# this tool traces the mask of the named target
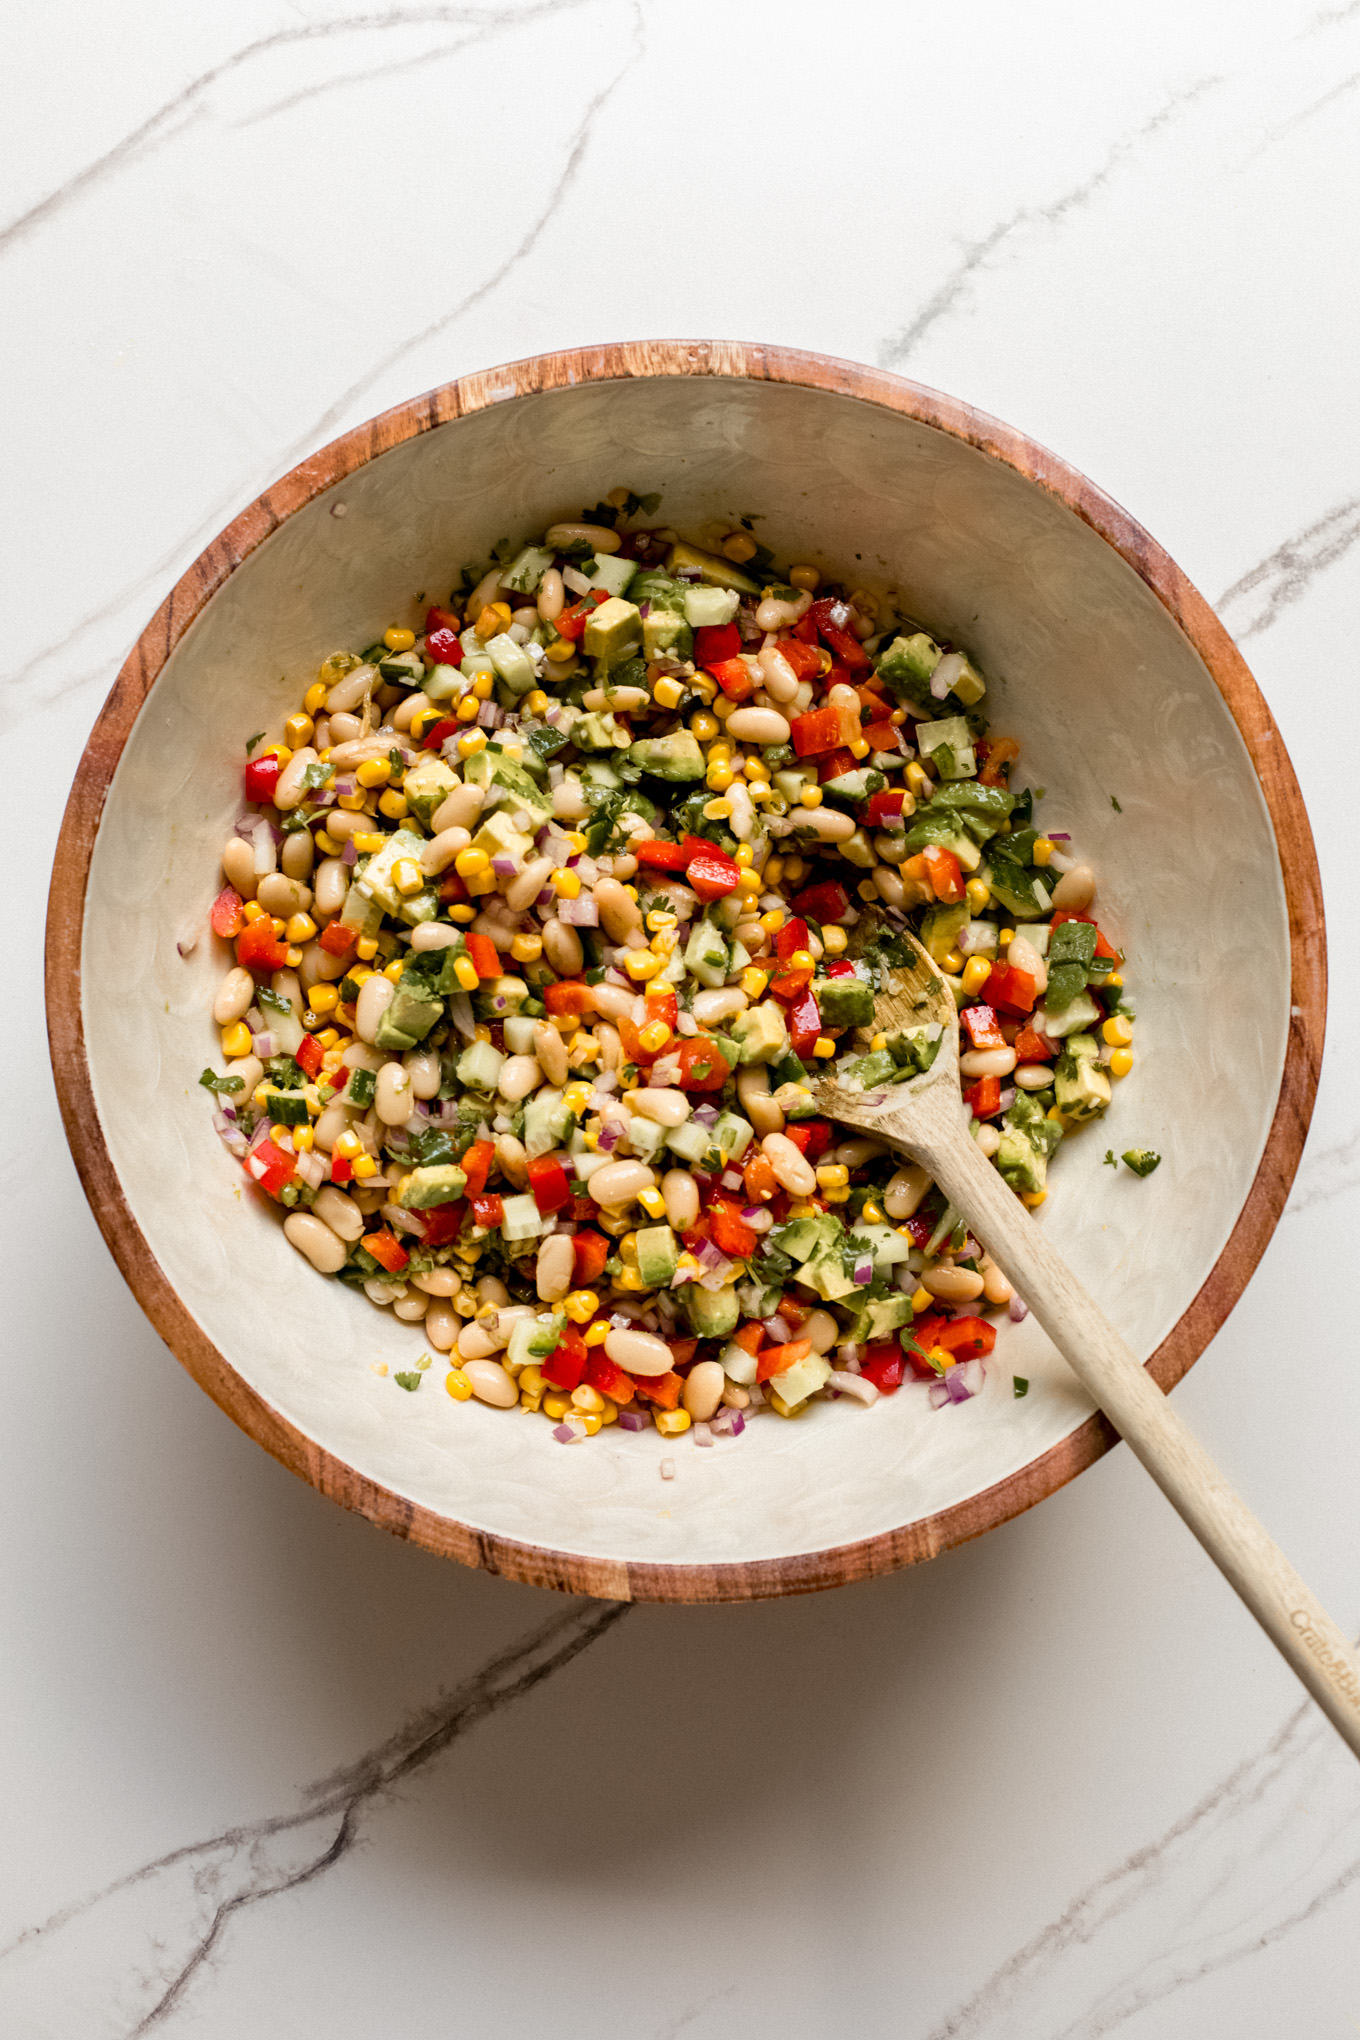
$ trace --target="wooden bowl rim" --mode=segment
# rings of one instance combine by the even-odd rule
[[[193,1378],[248,1435],[315,1488],[391,1532],[436,1553],[533,1585],[612,1599],[694,1603],[743,1600],[821,1590],[919,1562],[1012,1518],[1060,1488],[1118,1441],[1100,1413],[1019,1471],[948,1509],[872,1538],[790,1557],[718,1564],[631,1563],[561,1552],[481,1532],[422,1507],[355,1472],[299,1431],[244,1381],[191,1317],[156,1260],[123,1195],[97,1114],[85,1048],[80,993],[84,907],[92,854],[108,788],[138,712],[175,646],[228,576],[285,520],[381,454],[426,431],[515,397],[612,380],[690,376],[774,382],[853,397],[918,421],[975,447],[1053,495],[1123,557],[1160,601],[1207,666],[1247,746],[1271,816],[1287,899],[1291,946],[1291,1014],[1284,1068],[1271,1129],[1255,1178],[1227,1243],[1201,1289],[1146,1365],[1165,1391],[1182,1377],[1232,1310],[1280,1217],[1300,1158],[1314,1100],[1325,1027],[1326,957],[1321,887],[1312,836],[1297,781],[1270,711],[1235,645],[1202,596],[1134,519],[1071,467],[1021,433],[956,399],[881,370],[819,354],[739,342],[654,340],[545,354],[468,376],[411,399],[342,436],[295,467],[231,523],[182,576],[130,652],[88,741],[66,808],[54,866],[46,933],[47,1021],[56,1087],[69,1143],[83,1187],[114,1259],[155,1328]]]

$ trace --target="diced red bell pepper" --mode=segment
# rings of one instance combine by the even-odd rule
[[[556,620],[555,627],[560,636],[571,641],[579,640],[583,635],[592,612],[609,598],[604,590],[594,590],[578,602],[563,610]]]
[[[668,871],[680,872],[686,869],[688,857],[685,845],[654,839],[646,842],[629,844],[640,865]]]
[[[815,995],[809,987],[789,1010],[788,1023],[793,1053],[801,1058],[811,1054],[822,1031],[821,1015]]]
[[[860,1362],[861,1375],[873,1383],[883,1395],[893,1394],[901,1385],[904,1371],[904,1357],[900,1346],[876,1343],[868,1347]]]
[[[815,647],[817,643],[817,631],[815,619],[807,612],[792,628],[792,635],[795,640]]]
[[[1080,921],[1097,928],[1095,956],[1118,961],[1119,953],[1102,934],[1098,926],[1090,915],[1063,910],[1057,910],[1051,918],[1054,927],[1068,921]]]
[[[235,939],[245,926],[242,899],[229,884],[217,896],[210,911],[210,920],[214,933],[225,939]]]
[[[460,639],[458,619],[454,613],[437,606],[428,608],[425,624],[426,642],[425,656],[434,663],[461,667],[463,660],[463,650]]]
[[[967,1030],[973,1049],[1000,1049],[1006,1045],[995,1010],[984,1003],[963,1008],[959,1018]]]
[[[1014,966],[999,963],[993,965],[983,990],[987,1003],[1022,1016],[1033,1011],[1036,993],[1036,981],[1033,975]]]
[[[478,972],[479,979],[487,980],[501,975],[501,961],[495,945],[488,936],[469,931],[465,935],[466,953]]]
[[[439,899],[446,905],[463,905],[469,903],[471,897],[463,877],[451,868],[443,876],[439,889]]]
[[[422,748],[438,752],[449,738],[459,733],[462,726],[455,718],[443,718],[432,725],[425,731],[420,740]]]
[[[660,1376],[629,1376],[634,1389],[650,1401],[667,1410],[673,1410],[678,1407],[684,1384],[682,1376],[673,1369]]]
[[[579,1287],[588,1285],[602,1273],[610,1251],[610,1242],[601,1234],[592,1230],[582,1230],[573,1235],[573,1285]]]
[[[965,1316],[946,1321],[935,1332],[932,1339],[933,1345],[962,1359],[985,1356],[991,1353],[996,1343],[997,1331],[995,1326],[976,1316]]]
[[[849,897],[844,887],[837,881],[823,881],[793,896],[792,905],[795,912],[823,925],[833,924],[839,921],[849,909]]]
[[[676,1369],[685,1367],[694,1359],[699,1341],[694,1336],[680,1339],[671,1339],[667,1342],[671,1345],[673,1359]]]
[[[729,1071],[728,1063],[721,1050],[708,1038],[701,1036],[683,1040],[680,1047],[681,1068],[679,1086],[682,1090],[705,1092],[719,1090],[726,1081]]]
[[[848,749],[839,748],[833,751],[818,756],[815,761],[820,783],[824,784],[828,781],[858,769],[859,762]]]
[[[385,1228],[370,1234],[365,1234],[360,1243],[365,1251],[390,1273],[399,1273],[407,1264],[410,1257],[390,1229]]]
[[[754,1252],[759,1235],[741,1219],[739,1207],[724,1199],[715,1199],[711,1205],[709,1231],[712,1242],[721,1252],[733,1258],[742,1258]]]
[[[788,1124],[785,1128],[785,1134],[808,1160],[814,1162],[830,1148],[833,1138],[833,1130],[828,1120],[812,1119]]]
[[[861,727],[857,706],[853,708],[845,706],[823,706],[792,718],[790,727],[796,752],[799,757],[813,756],[847,746],[859,740]]]
[[[965,886],[960,863],[953,853],[937,845],[930,845],[922,853],[928,877],[937,900],[947,904],[957,904],[965,898]]]
[[[470,1198],[475,1223],[485,1229],[494,1229],[500,1227],[504,1218],[503,1199],[499,1194],[484,1194]]]
[[[546,1010],[549,1015],[572,1016],[579,1017],[592,1010],[591,988],[579,980],[563,980],[545,986],[543,994]]]
[[[815,625],[817,632],[836,658],[853,671],[867,671],[873,663],[857,638],[850,632],[847,621],[832,620],[847,606],[833,598],[826,598],[814,603],[808,613]]]
[[[798,950],[807,950],[810,932],[805,921],[796,917],[776,931],[775,940],[776,955],[781,964],[787,963],[790,956]]]
[[[890,722],[876,721],[862,725],[861,738],[869,744],[871,751],[889,753],[901,750],[901,730]]]
[[[310,1080],[314,1080],[320,1070],[323,1059],[323,1051],[320,1044],[313,1035],[306,1035],[295,1052],[294,1059]]]
[[[467,1207],[465,1201],[461,1199],[452,1203],[415,1211],[411,1214],[420,1226],[424,1245],[434,1247],[451,1244],[459,1237],[465,1220]]]
[[[252,1180],[269,1195],[276,1197],[281,1189],[296,1173],[295,1157],[279,1148],[269,1139],[264,1139],[244,1160],[245,1170]]]
[[[558,1389],[569,1392],[579,1386],[586,1370],[589,1352],[582,1335],[575,1325],[569,1323],[564,1329],[553,1352],[538,1364],[545,1380]]]
[[[450,630],[457,634],[461,628],[458,614],[454,611],[439,605],[430,605],[427,609],[425,620],[425,631],[427,636],[435,630]]]
[[[1008,776],[1008,768],[1020,755],[1020,746],[1015,740],[1008,738],[979,740],[981,745],[985,745],[985,761],[980,757],[979,784],[993,786],[1005,785]]]
[[[646,1025],[659,1020],[674,1030],[678,1016],[678,1004],[676,992],[673,986],[668,986],[663,990],[656,990],[656,980],[652,980],[647,990],[645,997]]]
[[[563,1165],[554,1155],[531,1157],[527,1165],[529,1187],[541,1215],[548,1216],[559,1212],[571,1199],[571,1192]]]
[[[344,1157],[333,1155],[330,1161],[330,1180],[336,1187],[342,1187],[351,1181],[353,1174],[352,1163]]]
[[[273,971],[287,967],[287,947],[274,933],[271,921],[266,915],[261,918],[246,925],[237,941],[237,960],[240,965],[253,971]]]
[[[246,800],[261,805],[272,804],[275,789],[282,770],[278,757],[271,754],[247,761],[244,774]]]
[[[813,967],[807,966],[795,969],[780,969],[769,982],[768,990],[771,996],[783,1004],[791,1004],[799,998],[810,984],[813,976]]]
[[[598,1347],[587,1348],[585,1376],[588,1385],[617,1403],[629,1404],[634,1398],[634,1381]]]
[[[904,789],[891,788],[871,794],[868,805],[868,825],[874,827],[880,827],[889,820],[896,820],[901,817],[905,798]]]
[[[910,1335],[923,1352],[928,1352],[937,1346],[939,1333],[948,1321],[942,1312],[932,1310],[917,1318],[910,1328]]]
[[[328,954],[342,958],[347,957],[358,939],[358,929],[344,924],[338,920],[334,920],[323,929],[319,938],[320,947]]]
[[[1026,1024],[1017,1033],[1013,1044],[1019,1064],[1053,1060],[1057,1052],[1057,1045]]]
[[[836,959],[824,963],[824,975],[830,979],[858,975],[857,967],[854,963],[844,959]]]
[[[757,1321],[752,1320],[745,1323],[733,1334],[733,1341],[749,1354],[757,1354],[766,1337],[763,1326]]]
[[[694,662],[698,667],[711,668],[716,663],[736,659],[740,653],[742,645],[740,632],[735,623],[696,628],[694,634]]]
[[[716,846],[708,845],[703,855],[693,857],[687,868],[687,882],[702,900],[710,901],[728,896],[738,888],[740,871],[735,862]]]
[[[469,1197],[479,1197],[484,1194],[488,1174],[495,1155],[495,1144],[489,1140],[478,1140],[471,1145],[462,1158],[460,1165],[466,1177],[465,1194]]]
[[[757,1381],[762,1383],[783,1372],[810,1353],[811,1341],[804,1339],[766,1347],[760,1351],[757,1360]]]
[[[814,679],[820,675],[822,668],[822,656],[816,645],[796,637],[779,638],[776,648],[788,663],[799,680]]]
[[[730,658],[710,664],[707,669],[729,699],[738,702],[746,699],[756,691],[756,681],[742,658]]]
[[[992,1116],[1000,1110],[1000,1079],[995,1076],[984,1076],[963,1092],[963,1101],[976,1119],[982,1120]]]
[[[938,1223],[938,1216],[927,1213],[918,1213],[903,1222],[915,1246],[924,1251],[933,1235]]]

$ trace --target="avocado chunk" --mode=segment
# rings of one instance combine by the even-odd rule
[[[642,621],[637,606],[618,596],[612,596],[591,613],[583,634],[582,645],[587,656],[600,660],[606,668],[639,651],[642,643]]]
[[[889,1337],[892,1333],[910,1325],[913,1317],[910,1299],[902,1294],[870,1302],[861,1309],[848,1336],[859,1342]]]
[[[425,1209],[454,1202],[463,1195],[466,1184],[466,1173],[457,1165],[443,1164],[418,1167],[403,1178],[397,1188],[394,1201],[404,1209]]]
[[[694,628],[714,627],[731,623],[736,616],[739,606],[739,596],[735,588],[712,585],[691,585],[685,586],[683,599],[685,619]]]
[[[643,656],[649,660],[665,656],[681,660],[691,658],[693,649],[692,631],[683,617],[663,608],[651,607],[643,620]]]
[[[731,1035],[738,1044],[741,1064],[773,1063],[781,1059],[788,1050],[789,1036],[783,1009],[774,1001],[766,1000],[738,1015],[732,1024]]]
[[[410,859],[419,864],[425,838],[411,830],[400,828],[384,841],[383,849],[372,855],[359,873],[355,884],[364,890],[390,914],[397,914],[402,904],[402,895],[398,893],[392,879],[393,868],[399,860]]]
[[[680,570],[697,570],[702,581],[716,587],[756,596],[762,592],[758,583],[742,572],[724,557],[710,553],[678,540],[671,548],[667,558],[667,567],[673,575]]]
[[[789,1221],[780,1231],[774,1243],[793,1260],[804,1262],[833,1247],[838,1253],[843,1230],[841,1223],[832,1213],[823,1213]]]
[[[1021,1093],[1007,1111],[1002,1122],[1002,1140],[995,1158],[997,1169],[1014,1190],[1033,1193],[1045,1189],[1047,1161],[1063,1136],[1059,1123],[1049,1119],[1033,1095]]]
[[[824,797],[853,810],[864,804],[873,794],[882,790],[886,783],[885,775],[874,769],[861,768],[840,774],[821,782]]]
[[[675,1235],[669,1224],[640,1229],[636,1235],[638,1277],[649,1288],[669,1288],[677,1269],[678,1257]]]
[[[487,796],[486,805],[504,805],[513,813],[523,808],[546,819],[553,813],[551,800],[524,768],[498,750],[489,746],[465,761],[463,770],[466,783],[482,786]]]
[[[931,1067],[939,1051],[942,1029],[939,1023],[928,1023],[919,1027],[899,1030],[888,1038],[886,1048],[894,1063],[898,1074],[922,1074]]]
[[[700,1283],[692,1282],[684,1286],[683,1292],[686,1314],[692,1331],[700,1338],[724,1338],[735,1329],[740,1313],[735,1285],[728,1285],[716,1290],[707,1290]]]
[[[703,779],[706,768],[704,756],[696,739],[689,731],[677,731],[667,736],[640,739],[632,744],[628,759],[642,771],[669,782],[689,782]]]
[[[408,1049],[424,1038],[443,1014],[443,1000],[424,997],[419,990],[399,982],[393,997],[381,1016],[375,1039],[375,1046],[384,1049]]]
[[[958,780],[973,777],[976,773],[976,760],[971,733],[964,717],[955,716],[918,723],[915,734],[920,756],[931,759],[942,780]]]
[[[924,917],[921,928],[921,942],[934,962],[943,968],[945,958],[953,949],[958,936],[970,916],[970,910],[966,902],[959,905],[941,905],[931,909]]]
[[[853,1295],[857,1288],[850,1273],[845,1270],[839,1239],[833,1245],[819,1249],[817,1253],[805,1262],[798,1280],[811,1287],[827,1301],[833,1301]]]
[[[597,710],[586,713],[572,727],[572,741],[581,749],[604,751],[628,748],[633,740],[618,722],[611,710]]]
[[[533,852],[533,836],[517,828],[508,808],[499,808],[483,818],[470,846],[481,851],[491,858],[509,857],[519,863],[527,859]]]
[[[846,975],[833,978],[815,979],[812,988],[823,1024],[829,1028],[866,1027],[874,1020],[875,998],[873,988],[869,982],[856,976]]]
[[[1145,1177],[1151,1174],[1160,1164],[1161,1158],[1160,1154],[1149,1149],[1131,1149],[1122,1154],[1122,1161],[1138,1176]]]
[[[427,753],[407,772],[401,786],[409,808],[423,824],[428,825],[434,812],[442,803],[447,794],[459,782],[451,768],[435,753]]]
[[[909,701],[922,708],[933,707],[929,682],[943,654],[939,646],[923,632],[896,637],[881,654],[877,663],[877,673],[899,699]]]
[[[1099,1116],[1112,1100],[1111,1080],[1097,1062],[1098,1045],[1094,1035],[1078,1033],[1068,1037],[1066,1046],[1055,1067],[1055,1103],[1064,1115],[1079,1122]]]

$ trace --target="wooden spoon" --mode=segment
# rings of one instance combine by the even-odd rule
[[[905,934],[913,967],[891,969],[876,1008],[876,1032],[938,1023],[942,1030],[937,1056],[926,1074],[867,1094],[827,1079],[817,1089],[819,1108],[829,1116],[906,1152],[929,1172],[1019,1290],[1090,1396],[1106,1413],[1354,1752],[1360,1757],[1360,1665],[1352,1646],[1226,1481],[1166,1398],[1064,1263],[1046,1235],[971,1137],[959,1086],[958,1014],[952,994],[921,944]],[[877,924],[866,914],[867,929],[856,929],[856,949]]]

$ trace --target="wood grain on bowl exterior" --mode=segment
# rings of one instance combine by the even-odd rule
[[[821,356],[739,343],[645,342],[543,356],[463,379],[411,401],[356,429],[295,468],[228,527],[176,585],[124,664],[86,748],[68,804],[56,857],[47,928],[48,1025],[59,1099],[76,1166],[109,1248],[143,1308],[181,1362],[222,1409],[284,1465],[341,1504],[429,1550],[530,1584],[620,1600],[728,1601],[821,1590],[927,1559],[1020,1513],[1073,1478],[1116,1442],[1112,1427],[1098,1414],[1015,1474],[952,1507],[871,1538],[802,1555],[742,1563],[666,1564],[599,1560],[483,1533],[403,1498],[324,1451],[248,1385],[195,1321],[164,1274],[127,1204],[100,1124],[86,1052],[80,994],[84,911],[92,855],[107,792],[138,712],[178,642],[238,566],[295,513],[380,455],[435,428],[519,397],[610,381],[684,377],[769,382],[836,394],[910,419],[975,448],[1049,494],[1121,555],[1179,627],[1209,671],[1243,738],[1268,808],[1278,846],[1291,943],[1291,1017],[1278,1098],[1261,1162],[1227,1242],[1204,1284],[1147,1364],[1162,1389],[1171,1389],[1198,1357],[1239,1298],[1285,1205],[1311,1115],[1323,1042],[1326,992],[1324,914],[1311,834],[1294,774],[1273,720],[1241,656],[1207,604],[1147,533],[1093,485],[1021,434],[949,397],[883,372]]]

